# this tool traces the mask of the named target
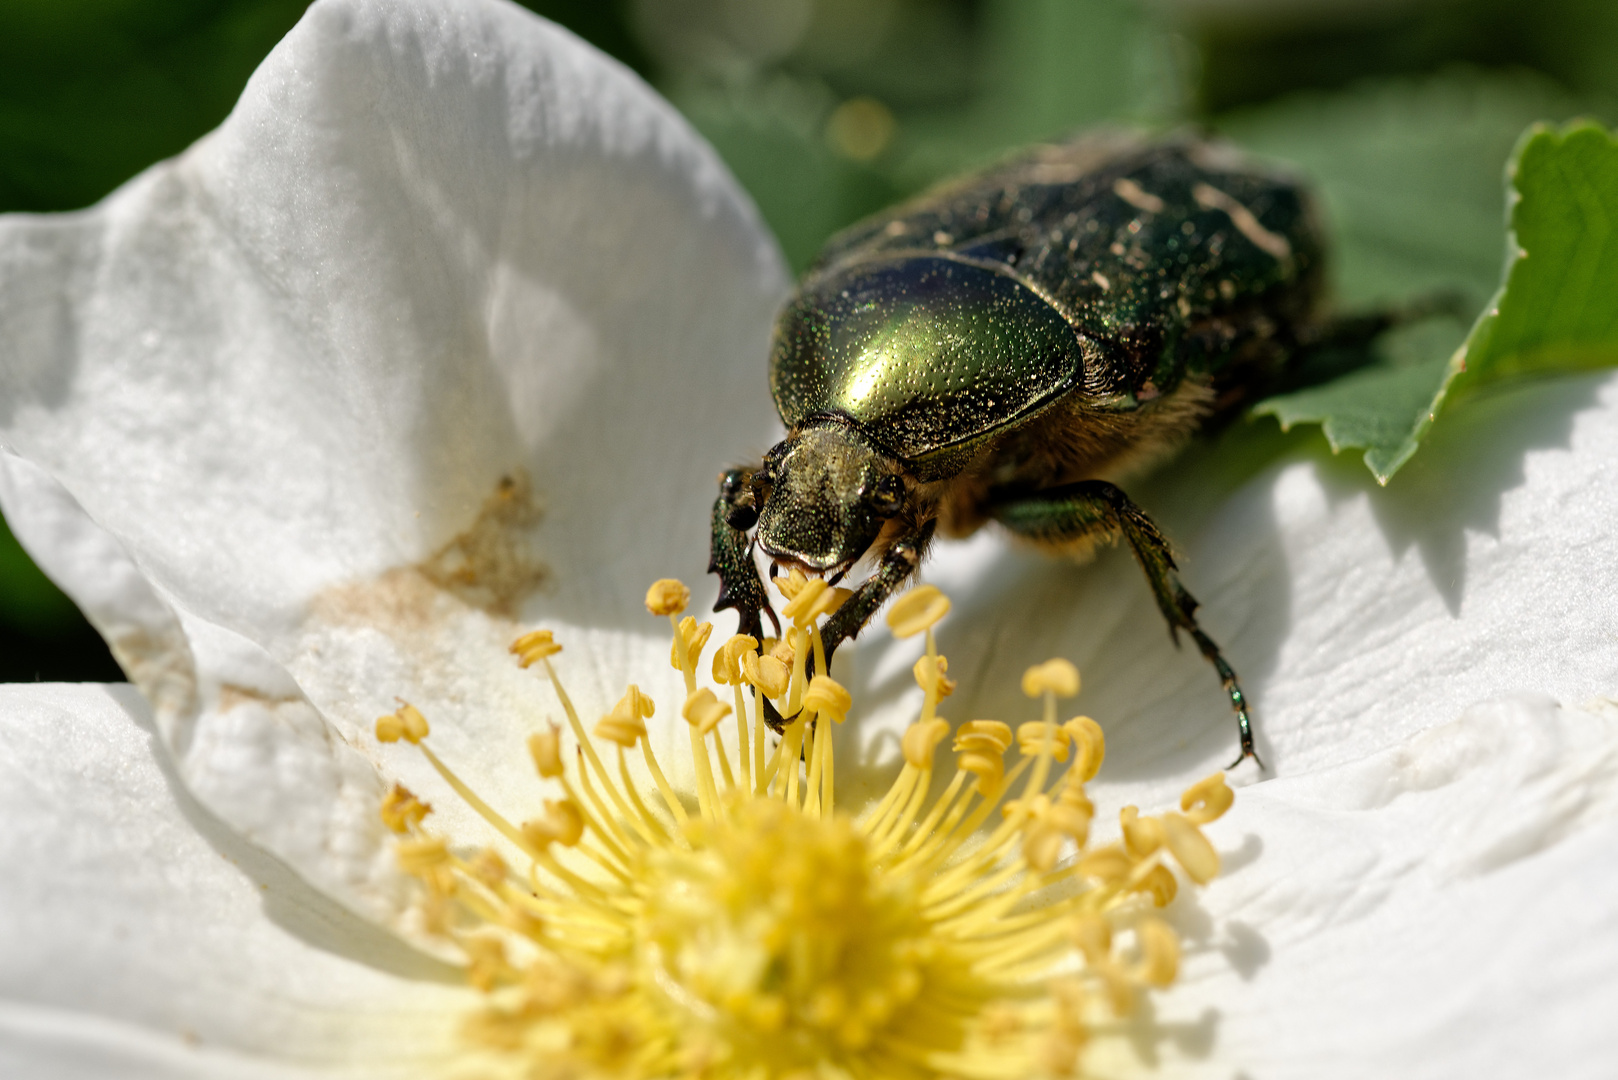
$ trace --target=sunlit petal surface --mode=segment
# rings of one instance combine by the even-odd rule
[[[444,981],[453,974],[342,909],[237,837],[185,794],[152,752],[153,724],[150,708],[130,686],[0,686],[0,858],[5,881],[0,902],[0,1075],[11,1077],[266,1077],[415,1077],[454,1051],[458,1017],[473,996]]]
[[[599,634],[593,690],[605,695],[629,656],[654,655],[612,621],[671,558],[694,579],[703,565],[705,514],[718,464],[767,444],[772,418],[758,361],[786,279],[773,244],[721,164],[670,108],[627,71],[561,31],[503,3],[318,3],[256,73],[228,122],[181,158],[152,168],[86,214],[0,222],[0,498],[19,537],[107,635],[120,662],[157,705],[162,735],[189,787],[226,821],[350,904],[388,919],[393,869],[378,853],[374,806],[383,786],[355,737],[399,693],[448,709],[475,760],[506,755],[486,734],[509,731],[524,694],[499,660],[515,616],[535,611]]]

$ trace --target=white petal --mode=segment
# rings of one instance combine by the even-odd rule
[[[1175,1075],[1294,1077],[1605,1076],[1618,1049],[1618,978],[1618,912],[1609,901],[1618,885],[1618,706],[1604,701],[1568,710],[1541,696],[1494,700],[1362,762],[1249,788],[1210,833],[1225,851],[1226,873],[1178,914],[1195,941],[1181,983],[1158,1003],[1159,1051]]]
[[[131,686],[0,686],[0,867],[0,1074],[8,1076],[290,1076],[336,1067],[344,1074],[386,1076],[410,1073],[413,1059],[440,1060],[453,1046],[455,1023],[475,997],[442,982],[450,973],[344,911],[237,837],[177,788],[155,752],[151,712]]]
[[[716,469],[767,444],[773,420],[763,376],[769,321],[787,280],[772,242],[717,159],[668,106],[622,67],[513,6],[480,0],[325,0],[271,53],[226,124],[178,160],[153,168],[86,214],[0,221],[0,451],[0,501],[23,543],[105,631],[128,671],[159,706],[163,736],[189,786],[223,818],[347,902],[385,919],[397,901],[373,812],[380,790],[367,729],[398,693],[416,700],[438,724],[441,750],[506,793],[522,781],[516,717],[556,706],[548,690],[517,674],[503,651],[522,614],[572,632],[577,690],[591,718],[621,692],[627,657],[677,694],[658,623],[636,610],[647,582],[665,574],[701,579]],[[526,475],[533,488],[496,493],[501,478]],[[423,783],[421,765],[400,754],[407,779]],[[528,596],[542,566],[549,585]]]
[[[1186,585],[1202,604],[1197,615],[1243,679],[1269,773],[1245,765],[1241,780],[1287,776],[1364,758],[1500,692],[1535,691],[1572,703],[1618,688],[1618,531],[1618,379],[1599,375],[1534,383],[1465,403],[1445,414],[1421,454],[1383,490],[1357,460],[1297,452],[1242,484],[1242,442],[1264,444],[1264,429],[1234,432],[1215,455],[1198,443],[1148,482],[1127,485],[1178,545]],[[1236,753],[1235,723],[1213,671],[1192,646],[1174,650],[1136,563],[1126,551],[1105,551],[1095,565],[1081,570],[983,534],[964,544],[943,543],[925,574],[956,600],[938,638],[963,686],[942,708],[952,720],[984,715],[1017,722],[1038,712],[1018,691],[1021,668],[1054,655],[1073,659],[1083,672],[1084,690],[1067,708],[1099,719],[1108,736],[1108,759],[1095,783],[1097,801],[1163,806],[1176,799],[1186,781],[1227,765]],[[920,647],[877,630],[863,646],[851,677],[856,701],[874,703],[868,727],[895,726],[918,697],[907,670]]]

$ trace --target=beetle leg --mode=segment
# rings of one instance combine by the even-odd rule
[[[1061,546],[1084,542],[1116,542],[1120,537],[1127,540],[1144,572],[1176,645],[1180,629],[1186,631],[1217,672],[1237,719],[1241,753],[1231,767],[1250,757],[1263,768],[1254,748],[1252,727],[1245,696],[1234,672],[1215,643],[1200,627],[1193,616],[1198,603],[1179,581],[1168,541],[1148,516],[1114,484],[1092,479],[997,503],[990,508],[994,518],[1017,535],[1042,544]]]
[[[936,522],[928,521],[913,533],[902,537],[890,545],[872,576],[863,583],[823,625],[822,638],[828,669],[835,649],[843,642],[856,636],[883,603],[916,571],[932,538]]]
[[[720,475],[720,494],[713,507],[711,518],[711,544],[708,571],[720,577],[721,587],[713,611],[735,608],[738,615],[738,633],[751,636],[760,642],[759,651],[763,651],[764,634],[761,613],[767,616],[779,637],[780,625],[752,556],[752,543],[746,532],[757,517],[747,469],[732,469]],[[765,722],[779,735],[786,724],[769,699],[763,698]]]
[[[751,542],[745,529],[757,515],[751,504],[752,493],[746,482],[748,470],[732,469],[720,476],[720,494],[713,507],[711,521],[711,545],[708,571],[720,577],[720,592],[713,609],[716,613],[732,607],[738,612],[738,632],[763,641],[761,612],[767,613],[779,632],[779,625],[752,557]],[[745,525],[739,529],[734,523]]]

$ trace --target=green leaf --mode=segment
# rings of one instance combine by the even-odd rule
[[[1392,336],[1379,365],[1328,385],[1269,399],[1254,410],[1277,418],[1285,429],[1299,423],[1320,423],[1333,449],[1363,448],[1366,465],[1385,484],[1416,450],[1445,403],[1496,380],[1512,376],[1584,370],[1618,362],[1618,145],[1604,128],[1586,121],[1560,128],[1535,123],[1519,140],[1508,171],[1507,192],[1510,213],[1505,276],[1468,335],[1436,326],[1410,328]],[[1465,265],[1477,228],[1441,239],[1429,228],[1425,238],[1418,229],[1404,236],[1412,243],[1413,267],[1384,276],[1407,287],[1448,283],[1465,287],[1478,279]],[[1434,205],[1435,218],[1454,227],[1461,221],[1452,205],[1447,215]],[[1465,203],[1468,192],[1458,185],[1455,203]],[[1359,282],[1351,293],[1376,295]],[[1441,176],[1445,169],[1435,164],[1428,178]],[[1429,268],[1440,273],[1423,274],[1423,255]]]
[[[1618,141],[1601,125],[1580,121],[1559,130],[1540,123],[1526,133],[1513,160],[1509,183],[1515,195],[1507,244],[1508,263],[1502,287],[1469,336],[1460,356],[1463,384],[1478,386],[1506,377],[1552,371],[1575,371],[1618,364]]]

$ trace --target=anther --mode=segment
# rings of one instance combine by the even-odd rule
[[[1009,725],[996,720],[972,720],[961,724],[955,733],[952,749],[956,752],[969,751],[990,751],[996,754],[1004,754],[1012,744],[1013,738]]]
[[[1205,884],[1218,874],[1220,863],[1219,856],[1200,829],[1187,818],[1177,813],[1167,812],[1161,818],[1166,845],[1190,878],[1198,884]]]
[[[1130,805],[1120,810],[1121,831],[1126,848],[1136,859],[1144,859],[1159,849],[1164,844],[1164,827],[1161,821],[1154,817],[1140,817],[1137,807]]]
[[[468,868],[473,877],[490,890],[496,890],[507,881],[510,875],[509,867],[503,858],[494,850],[486,848],[479,852],[469,860]]]
[[[1180,942],[1174,931],[1162,920],[1155,918],[1145,918],[1134,928],[1142,959],[1132,973],[1135,979],[1144,985],[1159,988],[1169,986],[1177,976],[1181,953]]]
[[[1063,726],[1078,746],[1078,755],[1072,768],[1072,773],[1077,775],[1080,781],[1087,782],[1096,775],[1105,757],[1105,739],[1100,725],[1088,716],[1078,716],[1069,721]]]
[[[828,717],[838,724],[842,723],[852,705],[851,694],[843,687],[827,675],[817,675],[811,680],[803,700],[803,708],[820,716]]]
[[[901,739],[901,748],[906,762],[917,769],[929,768],[937,747],[949,733],[949,723],[938,718],[924,723],[914,723],[907,728]]]
[[[1112,930],[1110,922],[1103,916],[1093,913],[1086,913],[1075,918],[1069,927],[1069,940],[1083,955],[1089,965],[1098,966],[1110,956],[1112,944]]]
[[[509,652],[519,657],[519,666],[525,669],[541,660],[562,652],[564,647],[554,641],[553,633],[548,630],[536,630],[521,636],[515,640],[509,648]]]
[[[793,620],[794,624],[800,627],[808,627],[813,621],[817,605],[830,586],[824,579],[807,579],[782,609],[782,614]]]
[[[751,685],[759,689],[768,698],[779,698],[786,692],[790,679],[790,665],[774,655],[758,656],[752,653],[745,653],[742,657],[743,678]]]
[[[1043,752],[1048,740],[1052,748],[1052,755],[1057,762],[1067,761],[1071,736],[1065,728],[1036,721],[1023,723],[1017,728],[1017,739],[1020,753],[1026,756],[1032,756]]]
[[[1130,885],[1130,891],[1150,894],[1156,907],[1163,907],[1172,901],[1177,893],[1178,883],[1173,873],[1166,866],[1154,861],[1143,873],[1136,873]]]
[[[1180,805],[1189,820],[1195,825],[1205,825],[1219,818],[1233,805],[1234,793],[1227,783],[1223,772],[1217,772],[1191,786],[1182,795]]]
[[[401,708],[393,713],[376,720],[375,733],[379,742],[392,743],[401,739],[412,744],[419,744],[430,732],[428,723],[422,714],[413,706],[401,702]]]
[[[659,579],[648,589],[645,599],[645,605],[649,613],[656,615],[671,615],[683,612],[690,600],[690,589],[677,579]]]
[[[911,637],[932,627],[948,613],[951,607],[951,601],[933,585],[923,585],[911,590],[893,604],[888,613],[886,620],[894,636],[902,639]]]
[[[405,833],[418,824],[431,812],[431,806],[419,800],[412,792],[395,782],[383,798],[380,812],[383,823],[394,833]]]
[[[974,775],[976,779],[974,789],[980,795],[987,797],[996,790],[1004,776],[1004,762],[1001,752],[994,750],[991,745],[985,745],[980,749],[974,749],[959,753],[957,764],[959,770]],[[957,750],[959,750],[959,739],[957,739]]]
[[[787,576],[774,578],[774,583],[779,591],[790,600],[796,598],[801,591],[808,583],[810,579],[799,568],[793,568]]]
[[[731,713],[731,707],[720,703],[709,688],[701,688],[689,695],[682,708],[682,717],[703,735],[710,733],[718,723]]]
[[[646,735],[645,719],[655,714],[655,706],[651,699],[641,692],[637,685],[631,684],[612,710],[598,721],[594,729],[594,734],[626,749],[633,748],[638,740]]]
[[[395,847],[396,855],[402,871],[414,875],[419,875],[447,865],[449,858],[447,843],[443,837],[432,836],[406,839],[398,842]]]
[[[944,656],[931,657],[923,655],[913,666],[913,674],[919,686],[926,692],[934,695],[940,699],[950,696],[956,688],[956,681],[947,676],[948,664]]]
[[[743,655],[755,653],[759,644],[757,639],[749,635],[737,634],[730,638],[716,650],[712,663],[712,677],[716,683],[723,685],[735,685],[743,681],[742,661]]]
[[[1064,659],[1056,658],[1026,669],[1022,679],[1022,689],[1025,695],[1032,698],[1048,692],[1060,698],[1072,697],[1078,694],[1080,687],[1080,676],[1076,667]]]
[[[540,818],[524,822],[521,827],[522,834],[536,849],[543,850],[552,843],[559,843],[566,847],[572,847],[583,837],[584,821],[580,808],[570,799],[545,800],[546,813]]]
[[[564,764],[561,752],[560,730],[555,724],[549,724],[544,730],[531,734],[528,739],[528,747],[538,773],[542,778],[553,779],[562,776],[564,771]]]
[[[685,642],[688,660],[694,667],[714,628],[710,622],[697,624],[694,617],[687,616],[679,622],[679,634]],[[670,665],[680,671],[678,644],[671,640]]]
[[[1117,884],[1126,880],[1133,866],[1133,861],[1123,849],[1116,845],[1110,845],[1087,853],[1081,857],[1078,863],[1078,871],[1081,876],[1094,879],[1108,885]]]

